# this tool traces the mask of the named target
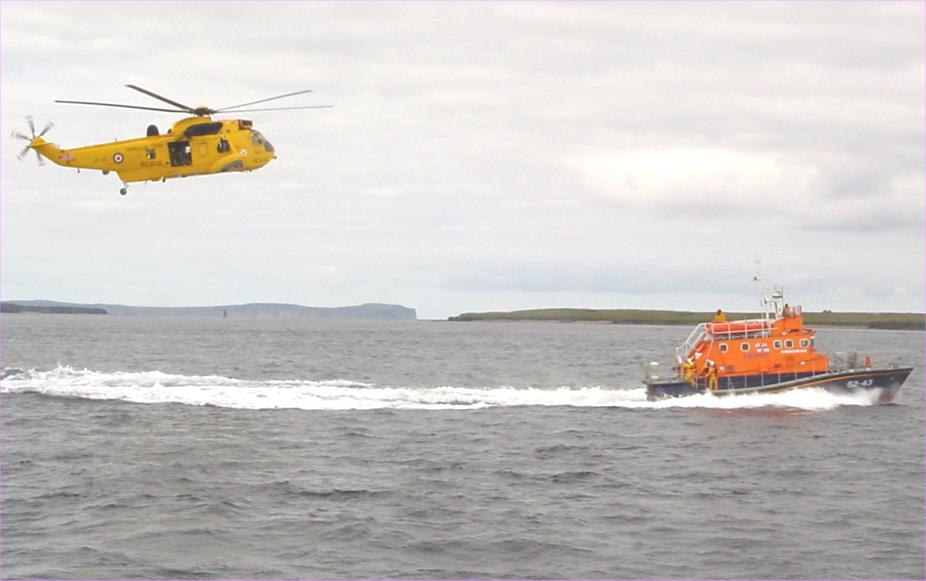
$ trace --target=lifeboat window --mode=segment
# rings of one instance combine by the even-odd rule
[[[741,343],[741,350],[744,352],[748,352],[749,350],[749,343],[743,342],[745,343]]]
[[[794,346],[793,340],[786,340],[785,343],[785,348],[789,348],[788,349],[795,347]]]
[[[725,343],[721,343],[719,347],[720,352],[725,353],[728,351],[728,345]]]
[[[780,349],[782,348],[782,344],[781,340],[775,340],[773,343],[774,348],[776,349]]]
[[[803,348],[809,347],[810,343],[811,342],[807,339],[801,339],[800,342],[801,347],[805,347]]]

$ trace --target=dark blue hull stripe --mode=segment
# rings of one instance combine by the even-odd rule
[[[718,389],[712,393],[719,396],[726,395],[761,393],[774,393],[796,389],[817,387],[836,392],[851,393],[876,389],[882,391],[882,400],[890,401],[911,372],[913,368],[891,368],[889,369],[876,369],[854,370],[821,374],[790,374],[784,375],[772,374],[722,378],[719,382]],[[672,397],[682,397],[706,392],[706,383],[701,379],[697,387],[679,381],[647,383],[647,399],[654,400]]]

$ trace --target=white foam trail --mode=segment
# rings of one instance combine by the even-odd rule
[[[140,372],[103,372],[60,366],[50,371],[31,370],[7,375],[0,382],[0,393],[39,393],[51,396],[147,403],[176,403],[189,405],[252,409],[359,410],[380,409],[476,409],[492,407],[533,406],[618,407],[651,409],[695,407],[724,409],[780,407],[825,411],[843,405],[874,405],[876,395],[834,395],[818,388],[770,395],[747,395],[718,398],[708,394],[648,403],[644,387],[622,389],[595,387],[545,389],[502,387],[472,388],[447,386],[435,387],[385,387],[346,380],[271,380],[255,381],[235,379],[216,375],[192,376],[169,374],[158,371]]]

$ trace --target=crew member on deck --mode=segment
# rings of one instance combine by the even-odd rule
[[[784,306],[782,313],[783,317],[788,317],[792,316],[792,310],[788,304],[786,303]]]
[[[707,386],[708,390],[713,391],[718,388],[718,375],[717,368],[713,361],[708,361],[704,371],[705,377],[707,381]]]
[[[715,323],[719,323],[724,322],[726,321],[726,317],[722,310],[719,308],[716,312],[712,322]]]
[[[681,367],[684,381],[690,385],[694,386],[696,382],[694,364],[691,358],[687,358]]]

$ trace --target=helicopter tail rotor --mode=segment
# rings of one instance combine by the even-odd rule
[[[13,130],[11,137],[18,139],[30,142],[18,153],[17,158],[21,161],[27,154],[30,149],[35,151],[37,160],[40,165],[44,165],[44,161],[41,155],[34,147],[40,144],[36,142],[41,138],[53,127],[53,123],[48,122],[44,128],[36,135],[35,126],[33,118],[30,115],[27,119],[30,132],[30,136]]]

